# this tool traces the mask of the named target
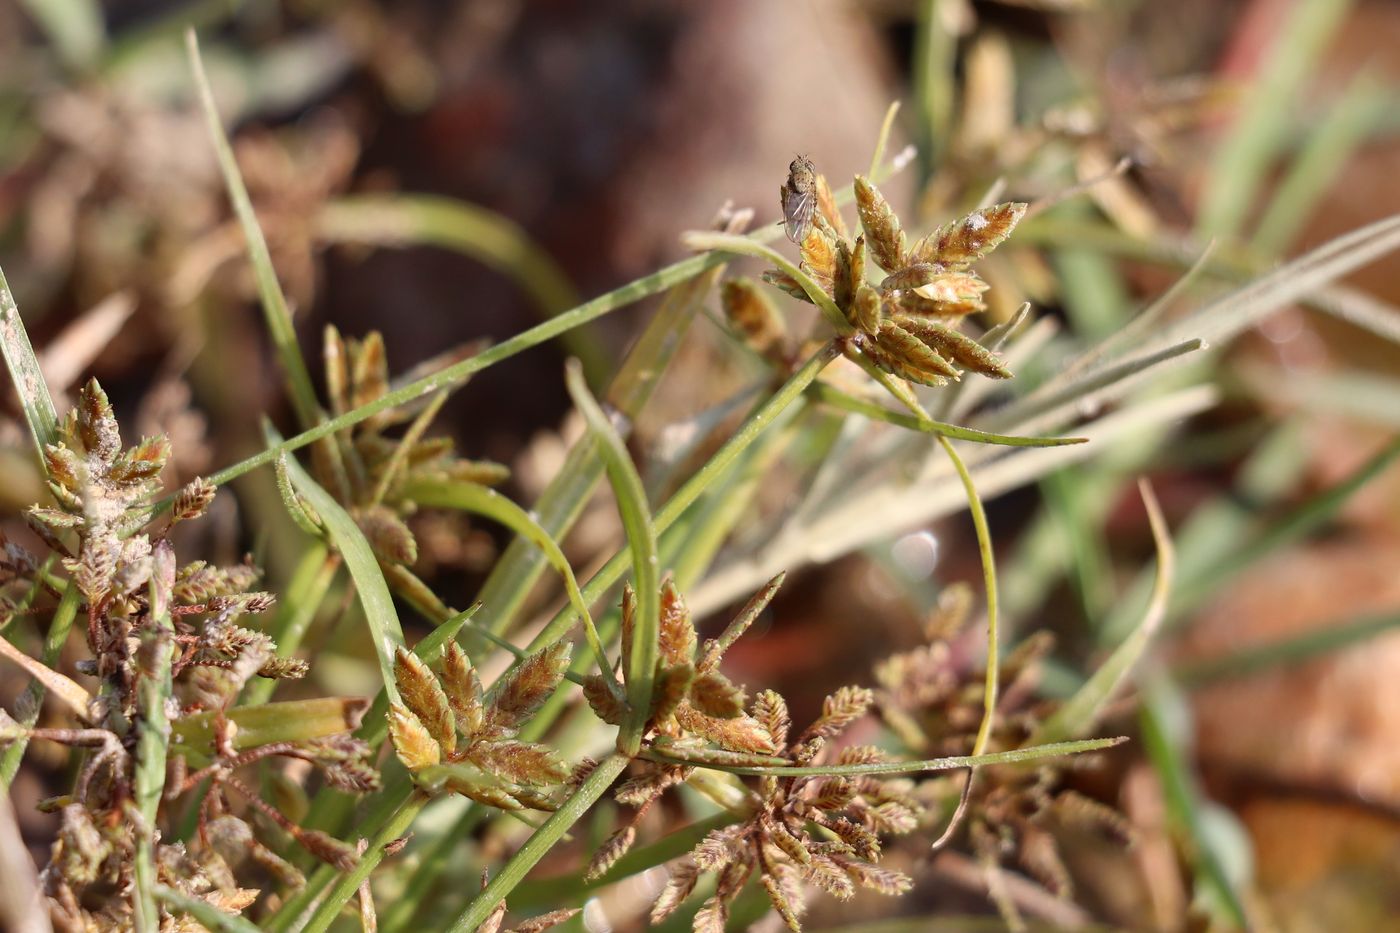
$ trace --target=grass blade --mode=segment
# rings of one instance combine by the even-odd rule
[[[359,857],[353,870],[339,875],[334,886],[321,902],[302,930],[308,933],[323,933],[338,916],[347,902],[357,894],[361,885],[384,859],[386,846],[394,840],[404,835],[430,798],[416,792],[374,833],[366,849]]]
[[[367,540],[357,524],[339,503],[327,492],[293,458],[287,458],[287,468],[296,491],[307,500],[323,522],[331,541],[344,560],[356,587],[386,690],[391,700],[398,703],[398,694],[393,673],[393,661],[395,649],[405,644],[402,628],[387,583]],[[270,442],[278,440],[267,427]]]
[[[798,283],[839,334],[846,335],[855,331],[833,300],[804,270],[770,247],[750,237],[707,231],[690,231],[682,236],[682,243],[690,249],[712,251],[763,259],[771,263]]]
[[[1245,677],[1272,669],[1304,663],[1322,655],[1348,648],[1400,627],[1400,613],[1365,617],[1287,638],[1274,640],[1244,648],[1225,655],[1178,666],[1173,675],[1187,688],[1203,686],[1221,680]]]
[[[657,750],[649,750],[640,757],[664,763],[699,767],[739,775],[785,777],[923,773],[1021,763],[1094,751],[1112,747],[1128,740],[1124,737],[1105,738],[1036,745],[1002,752],[921,760],[804,767],[772,765],[719,764],[712,760],[689,759]]]
[[[187,56],[229,197],[244,234],[267,326],[287,378],[290,397],[299,422],[303,428],[315,425],[321,415],[315,391],[296,337],[291,314],[275,272],[267,245],[220,118],[199,50],[197,35],[192,27],[185,32]]]
[[[35,443],[41,467],[44,463],[43,451],[46,445],[56,443],[58,439],[58,417],[37,359],[2,271],[0,271],[0,347],[21,405],[23,413]]]
[[[155,933],[161,925],[153,888],[157,881],[155,850],[159,829],[157,822],[160,803],[166,783],[168,750],[171,744],[171,725],[167,717],[167,705],[173,694],[172,676],[174,656],[178,649],[170,613],[171,595],[176,573],[176,557],[168,541],[160,541],[153,552],[154,565],[149,584],[149,625],[141,632],[140,659],[136,672],[139,679],[136,688],[138,714],[133,791],[134,801],[142,822],[136,829],[136,846],[133,863],[133,899],[134,927],[141,933]]]
[[[625,755],[636,756],[650,711],[654,678],[659,656],[660,588],[656,531],[641,479],[624,445],[607,416],[589,393],[578,365],[571,362],[566,374],[566,383],[571,397],[593,433],[597,436],[617,502],[632,558],[637,600],[626,674],[628,717],[619,734],[619,748]]]
[[[987,444],[1017,447],[1054,447],[1083,443],[1088,439],[1079,437],[1027,437],[992,433],[893,411],[875,403],[860,399],[828,384],[818,382],[808,390],[815,399],[846,411],[876,420],[932,435]]]
[[[1165,520],[1150,485],[1144,480],[1139,480],[1139,488],[1148,516],[1157,552],[1157,569],[1153,589],[1146,612],[1136,629],[1123,641],[1080,689],[1043,722],[1030,739],[1034,743],[1052,742],[1079,737],[1093,728],[1102,709],[1136,666],[1159,629],[1165,617],[1175,569],[1175,555]]]

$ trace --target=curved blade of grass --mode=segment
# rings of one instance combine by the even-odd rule
[[[1139,625],[1113,652],[1080,689],[1043,722],[1028,741],[1036,744],[1075,738],[1094,728],[1102,709],[1131,674],[1159,629],[1165,617],[1175,569],[1175,556],[1168,528],[1152,489],[1146,480],[1139,480],[1139,490],[1148,515],[1157,554],[1156,576],[1148,606]]]
[[[887,146],[894,122],[899,111],[901,104],[899,100],[894,100],[888,107],[880,128],[870,164],[869,177],[873,177],[884,163]]]
[[[266,323],[284,370],[291,400],[299,422],[303,428],[314,426],[321,415],[316,394],[296,337],[291,314],[276,275],[266,242],[221,121],[200,53],[196,32],[190,27],[185,34],[187,56],[230,200],[242,228],[255,276]]]
[[[994,551],[984,509],[973,479],[963,461],[946,437],[940,437],[939,441],[955,469],[964,488],[977,539],[984,580],[987,620],[987,642],[986,671],[984,683],[984,713],[973,747],[974,757],[983,753],[989,743],[995,716],[999,685],[998,591]]]
[[[76,586],[69,586],[64,592],[54,613],[40,662],[44,670],[51,671],[58,662],[81,603],[81,596]],[[35,678],[15,706],[17,720],[25,727],[32,727],[38,720],[46,686],[44,680]],[[27,748],[28,738],[20,738],[10,743],[0,755],[0,791],[7,792]],[[6,641],[0,650],[10,647]],[[79,712],[86,714],[86,705]]]
[[[941,162],[951,132],[954,109],[956,54],[957,39],[950,24],[952,17],[956,15],[949,0],[921,0],[912,55],[912,81],[915,97],[917,137],[920,153],[920,184],[927,181]]]
[[[387,583],[369,544],[360,528],[340,504],[327,492],[292,458],[287,458],[287,468],[295,490],[307,499],[324,524],[331,541],[344,560],[354,582],[370,633],[386,691],[393,702],[399,702],[393,671],[395,649],[405,645],[402,629]],[[269,442],[276,443],[278,439],[270,427],[265,427]]]
[[[1016,447],[1052,447],[1084,443],[1088,439],[1080,437],[1028,437],[998,434],[896,412],[872,402],[860,399],[826,383],[818,382],[808,389],[809,394],[820,401],[849,412],[894,425],[929,434],[980,443]]]
[[[609,787],[628,765],[629,758],[619,753],[604,759],[578,789],[526,842],[511,858],[451,926],[448,933],[472,933],[538,862]]]
[[[660,587],[656,531],[641,479],[622,441],[605,413],[588,391],[579,366],[571,361],[566,372],[566,384],[571,397],[591,430],[599,439],[601,452],[617,502],[632,558],[637,602],[634,616],[625,682],[629,712],[618,738],[619,748],[625,755],[636,756],[650,711],[655,672],[659,657]]]
[[[157,900],[165,904],[176,912],[186,914],[207,929],[216,933],[259,933],[259,928],[251,922],[237,915],[225,913],[206,901],[161,884],[155,884],[152,889]]]
[[[810,767],[724,764],[672,755],[658,750],[647,750],[639,757],[662,763],[689,766],[747,776],[797,777],[808,776],[855,776],[873,774],[912,774],[1020,763],[1111,748],[1128,740],[1125,736],[1045,744],[1000,752],[912,761],[899,761],[859,764],[815,766]]]
[[[748,256],[765,260],[795,280],[836,330],[838,334],[845,335],[853,333],[854,329],[832,299],[805,271],[772,248],[750,237],[707,231],[690,231],[682,235],[682,243],[688,248],[696,250],[717,251],[734,255]]]
[[[101,6],[97,0],[21,0],[21,5],[47,35],[62,62],[67,68],[85,73],[96,64],[103,53],[106,42],[105,26]]]
[[[46,445],[56,443],[58,439],[58,416],[14,299],[0,270],[0,346],[25,418],[35,443],[41,467],[46,469],[43,453]]]
[[[1236,123],[1215,154],[1198,213],[1197,229],[1212,235],[1230,236],[1237,233],[1286,135],[1296,100],[1303,96],[1304,85],[1315,72],[1316,63],[1351,5],[1347,0],[1302,0],[1293,4],[1258,73],[1252,76],[1240,105]]]
[[[586,637],[595,656],[600,672],[620,698],[621,690],[569,562],[556,542],[535,519],[517,504],[494,490],[478,484],[454,481],[418,481],[405,488],[404,496],[420,505],[456,509],[486,516],[498,522],[539,548],[562,578],[571,604],[582,620]]]

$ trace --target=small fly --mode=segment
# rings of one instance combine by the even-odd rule
[[[811,160],[804,156],[799,156],[790,163],[788,179],[780,189],[781,201],[786,235],[793,242],[800,245],[806,238],[811,228],[816,206],[816,170]]]

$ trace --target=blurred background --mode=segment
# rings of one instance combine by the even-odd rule
[[[1172,307],[1191,308],[1345,232],[1400,211],[1400,5],[1390,0],[973,1],[969,0],[432,0],[0,0],[0,260],[57,397],[94,374],[112,396],[127,430],[173,435],[176,484],[259,450],[261,415],[289,424],[282,384],[180,45],[184,26],[197,26],[215,91],[318,384],[321,328],[384,332],[392,374],[470,341],[500,341],[558,312],[685,256],[678,234],[707,226],[726,200],[773,222],[789,160],[806,153],[837,187],[867,166],[889,102],[901,100],[889,151],[916,145],[914,162],[883,186],[909,228],[922,231],[970,209],[992,188],[1000,200],[1042,201],[1086,181],[1087,190],[1034,216],[986,266],[990,327],[1025,302],[1062,325],[1054,343],[1023,368],[1045,376],[1073,350],[1113,333],[1214,247]],[[1369,265],[1309,303],[1284,308],[1185,375],[1217,386],[1222,401],[1177,429],[1119,445],[989,503],[1014,631],[1052,630],[1058,640],[1046,690],[1091,666],[1139,615],[1153,550],[1132,478],[1152,477],[1182,551],[1177,596],[1156,667],[1163,676],[1156,708],[1175,757],[1124,759],[1116,801],[1145,834],[1131,859],[1146,881],[1126,891],[1111,873],[1089,895],[1103,918],[1132,928],[1183,929],[1200,917],[1171,816],[1182,794],[1255,913],[1279,930],[1400,928],[1400,550],[1400,481],[1392,441],[1400,424],[1400,265],[1392,255]],[[867,545],[792,576],[764,630],[732,653],[733,677],[787,692],[800,722],[832,684],[864,681],[878,659],[914,644],[941,585],[981,579],[969,522],[962,515]],[[659,303],[652,298],[489,370],[452,398],[438,423],[465,453],[511,466],[510,496],[532,503],[578,433],[561,379],[565,357],[578,356],[599,388]],[[755,372],[722,330],[700,320],[631,437],[634,456],[665,475],[670,428],[723,405]],[[296,561],[270,477],[249,476],[219,501],[202,546],[219,561],[254,552],[276,592]],[[456,605],[470,602],[506,537],[451,515],[420,515],[418,572]],[[42,494],[13,402],[0,439],[0,495],[10,516]],[[31,808],[53,778],[37,745],[14,791],[23,826],[41,862],[53,825]],[[593,568],[620,540],[609,502],[601,500],[566,542],[576,567]],[[738,528],[727,548],[755,549],[802,491],[780,477],[764,485],[752,528]],[[314,670],[326,690],[355,692],[354,646],[332,646]],[[533,605],[546,609],[559,594],[542,586]]]

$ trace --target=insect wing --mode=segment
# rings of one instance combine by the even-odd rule
[[[783,210],[786,236],[794,243],[801,244],[810,230],[814,214],[816,200],[813,192],[785,189],[783,193]]]

